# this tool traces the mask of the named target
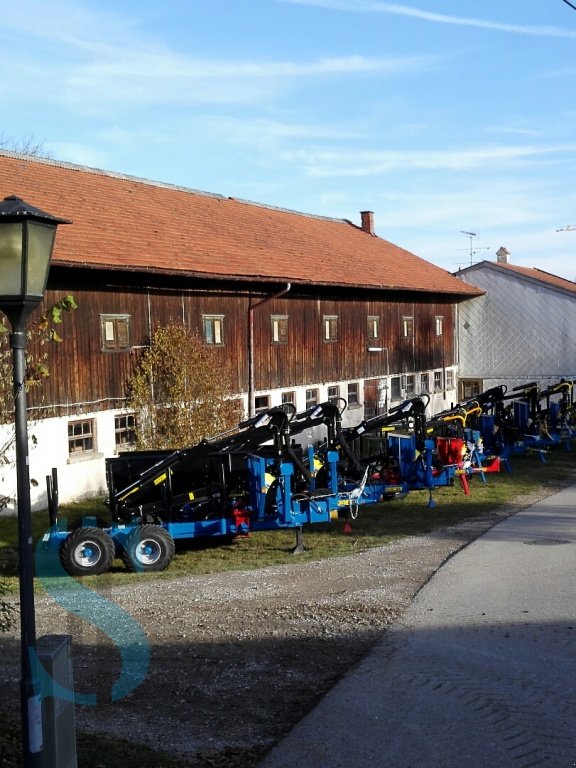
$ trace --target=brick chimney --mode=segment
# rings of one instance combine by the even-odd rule
[[[503,246],[498,249],[496,253],[497,259],[497,263],[503,263],[505,264],[509,262],[508,256],[509,258],[510,252]]]
[[[374,228],[374,213],[371,211],[361,211],[361,229],[367,233],[371,235],[375,235]]]

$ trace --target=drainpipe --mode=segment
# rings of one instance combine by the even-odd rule
[[[249,418],[255,415],[254,393],[255,389],[254,356],[254,310],[258,307],[289,292],[291,288],[291,283],[287,283],[286,287],[274,294],[264,298],[249,308],[248,313],[248,332],[249,336],[248,341],[249,372],[248,391],[248,404]]]

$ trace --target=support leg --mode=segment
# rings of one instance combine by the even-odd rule
[[[296,527],[296,541],[295,546],[292,551],[292,554],[301,554],[304,552],[303,535],[303,530],[302,526]]]

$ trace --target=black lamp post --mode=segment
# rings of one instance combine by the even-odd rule
[[[33,579],[33,553],[31,527],[31,508],[25,379],[26,371],[26,322],[30,313],[43,300],[57,226],[61,223],[68,223],[27,204],[17,197],[11,196],[0,202],[0,309],[10,321],[12,331],[9,338],[13,356],[14,415],[17,483],[17,490],[21,643],[21,679],[22,755],[24,768],[40,768],[42,759],[42,733],[41,700],[37,671],[35,615]]]

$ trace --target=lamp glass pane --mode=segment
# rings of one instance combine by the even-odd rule
[[[26,295],[33,296],[42,296],[45,288],[55,235],[56,227],[28,220],[28,267]]]
[[[21,294],[22,286],[22,257],[23,223],[0,223],[0,295],[9,296],[17,296]]]

